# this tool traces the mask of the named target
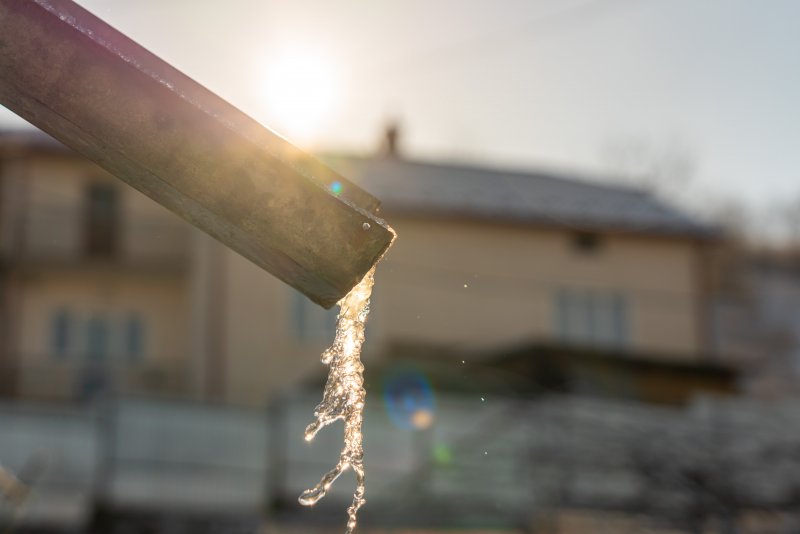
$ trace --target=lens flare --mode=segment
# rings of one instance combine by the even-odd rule
[[[447,445],[441,444],[436,444],[433,449],[433,457],[435,461],[438,465],[446,466],[452,464],[453,460],[453,451]]]
[[[433,391],[426,376],[415,370],[405,370],[389,375],[384,384],[384,404],[390,419],[394,425],[400,428],[412,430],[423,430],[430,427],[433,423],[435,418],[435,401]]]

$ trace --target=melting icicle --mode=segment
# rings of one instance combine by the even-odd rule
[[[348,510],[347,534],[351,534],[355,528],[357,511],[365,502],[364,495],[365,491],[363,459],[362,434],[361,430],[366,393],[363,384],[363,365],[360,359],[361,348],[365,337],[364,331],[369,309],[370,297],[374,281],[374,266],[365,276],[339,303],[340,309],[337,320],[336,335],[333,343],[321,356],[322,363],[330,366],[322,401],[315,409],[315,421],[306,428],[305,439],[310,442],[320,429],[339,419],[344,420],[344,446],[336,466],[322,477],[316,486],[302,493],[298,500],[302,505],[311,506],[324,497],[335,480],[348,468],[352,468],[356,478],[356,487],[352,503]]]

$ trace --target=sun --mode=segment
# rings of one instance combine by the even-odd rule
[[[331,60],[318,51],[307,49],[286,49],[275,55],[265,66],[265,104],[270,121],[268,125],[283,133],[291,140],[302,142],[310,142],[336,109],[340,98],[340,85],[336,70]]]

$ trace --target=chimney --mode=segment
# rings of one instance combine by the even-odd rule
[[[385,129],[379,153],[380,156],[384,158],[391,158],[395,159],[400,158],[399,144],[400,132],[399,124],[395,121],[391,121],[387,125]]]

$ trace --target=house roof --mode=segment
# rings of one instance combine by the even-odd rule
[[[677,235],[695,238],[710,238],[717,234],[716,229],[676,209],[643,190],[631,187],[592,182],[582,178],[538,171],[521,172],[458,164],[431,163],[394,157],[364,158],[344,156],[331,156],[322,158],[338,172],[381,199],[384,210],[447,216],[457,216],[588,230],[592,229]]]

